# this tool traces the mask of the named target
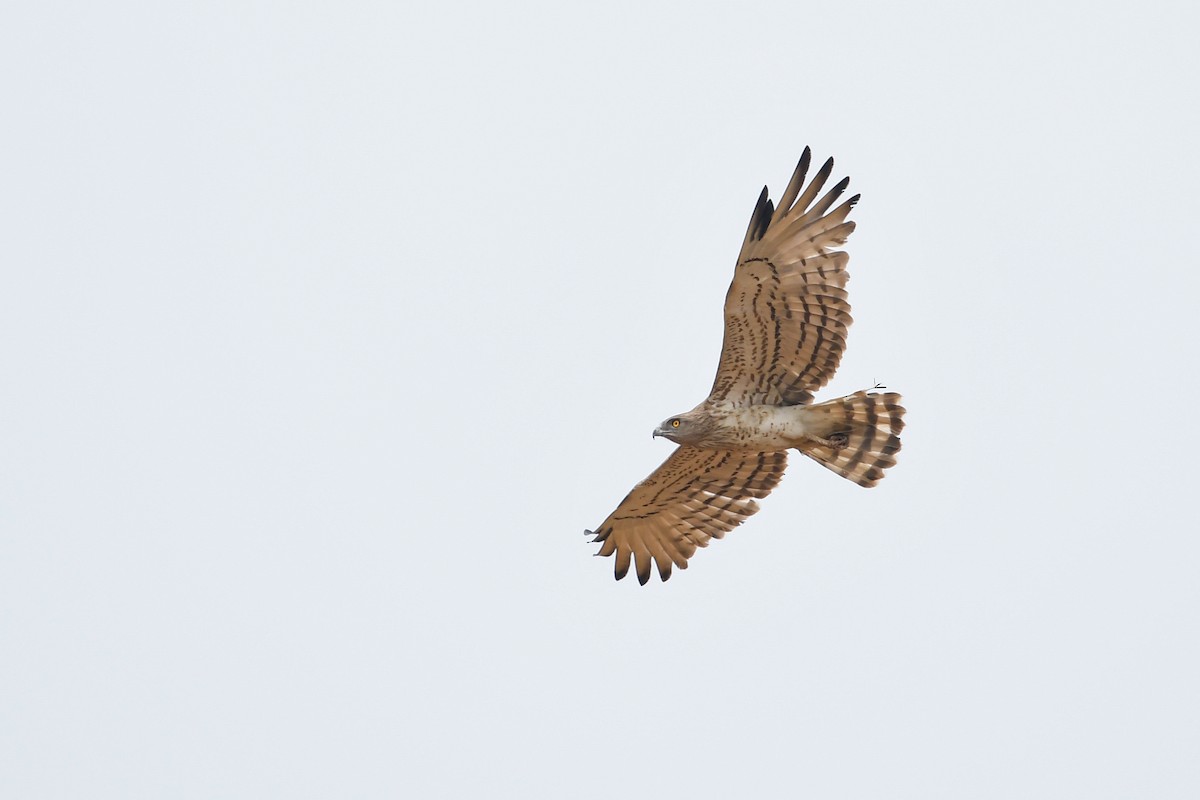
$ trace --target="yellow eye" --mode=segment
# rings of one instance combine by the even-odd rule
[[[670,423],[673,428],[678,428],[680,425],[680,420],[678,419],[673,419]]]

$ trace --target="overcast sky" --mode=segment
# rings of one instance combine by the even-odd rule
[[[41,3],[0,11],[0,649],[0,796],[16,798],[776,797],[853,798],[1193,798],[1200,795],[1200,524],[1196,494],[1198,356],[1200,116],[1196,11],[1182,3],[738,3],[719,11],[682,3]],[[618,582],[584,537],[673,447],[650,430],[707,395],[721,344],[721,303],[754,201],[765,182],[778,197],[806,143],[863,195],[848,246],[855,321],[840,372],[821,400],[885,382],[909,408],[900,461],[878,488],[866,491],[798,456],[762,511],[665,583]]]

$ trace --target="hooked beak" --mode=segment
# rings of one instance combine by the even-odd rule
[[[652,438],[660,437],[661,436],[665,436],[665,431],[660,427],[656,427],[652,434]]]

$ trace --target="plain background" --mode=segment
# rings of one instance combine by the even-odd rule
[[[48,3],[4,5],[0,25],[4,120],[0,153],[0,795],[15,798],[509,797],[1192,798],[1200,795],[1200,532],[1195,489],[1200,105],[1194,5],[1181,3],[593,3]],[[798,457],[762,512],[663,584],[618,583],[582,536],[671,451],[650,429],[706,396],[720,347],[720,304],[760,185],[779,193],[806,143],[863,193],[850,245],[855,327],[829,398],[882,382],[903,393],[910,413],[899,465],[869,493]]]

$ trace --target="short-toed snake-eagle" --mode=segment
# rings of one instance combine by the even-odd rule
[[[856,224],[847,220],[858,194],[833,207],[850,182],[846,177],[818,198],[831,173],[834,159],[829,159],[804,187],[812,153],[806,148],[776,208],[763,188],[750,221],[724,305],[724,340],[717,373],[709,396],[691,411],[668,418],[653,432],[680,445],[662,465],[636,486],[595,531],[585,531],[602,545],[597,555],[615,557],[615,578],[624,578],[633,562],[640,584],[649,581],[652,560],[664,582],[675,566],[684,570],[696,550],[728,532],[758,510],[757,502],[777,486],[786,466],[787,450],[794,449],[863,487],[873,487],[896,461],[904,413],[899,394],[866,391],[812,405],[813,393],[828,382],[838,367],[851,317],[846,291],[848,255],[835,249],[846,241]]]

